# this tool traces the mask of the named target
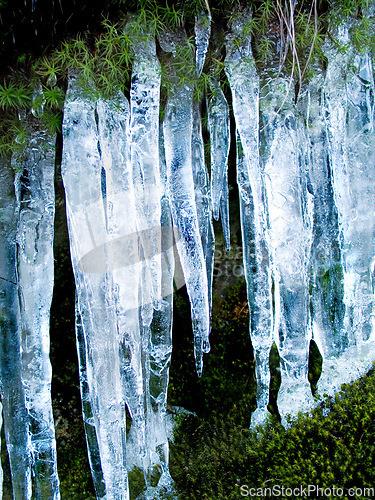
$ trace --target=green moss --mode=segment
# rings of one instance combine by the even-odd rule
[[[171,470],[182,498],[215,500],[240,498],[240,485],[257,488],[272,487],[278,485],[290,488],[306,487],[310,484],[324,488],[341,487],[345,489],[352,487],[373,487],[373,463],[375,459],[375,446],[373,442],[373,434],[375,430],[375,378],[373,370],[369,375],[350,385],[345,385],[336,397],[325,401],[308,416],[300,414],[287,431],[275,421],[268,424],[256,434],[247,429],[246,425],[229,414],[225,420],[219,419],[204,420],[191,417],[187,418],[176,434],[175,443],[172,447]],[[293,495],[287,498],[301,498]]]

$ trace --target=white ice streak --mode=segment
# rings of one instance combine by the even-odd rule
[[[20,305],[20,317],[22,332],[21,350],[22,354],[22,383],[25,390],[26,404],[29,420],[30,442],[34,475],[35,497],[46,495],[51,499],[59,499],[59,483],[57,471],[55,432],[52,412],[51,389],[52,372],[49,357],[50,340],[49,333],[50,308],[53,294],[54,270],[53,248],[55,203],[54,182],[55,156],[55,137],[50,135],[30,116],[27,125],[30,130],[27,147],[24,155],[13,154],[12,163],[18,172],[15,182],[18,218],[17,237],[17,270]]]

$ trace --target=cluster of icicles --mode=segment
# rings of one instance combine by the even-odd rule
[[[207,103],[211,153],[210,176],[205,165],[199,101],[195,103],[192,85],[181,84],[171,65],[170,86],[163,122],[159,124],[160,68],[153,38],[137,41],[129,102],[121,93],[114,100],[94,99],[82,90],[76,74],[70,74],[64,109],[62,175],[65,189],[71,255],[76,285],[76,327],[83,412],[89,457],[97,498],[129,499],[128,472],[136,466],[145,472],[145,498],[156,498],[173,484],[168,469],[168,434],[166,412],[168,372],[172,348],[172,306],[175,253],[179,258],[190,299],[197,371],[202,373],[202,355],[209,350],[210,313],[214,247],[213,220],[221,216],[226,242],[229,249],[229,223],[227,165],[230,143],[229,107],[218,81],[211,75],[212,91]],[[323,369],[319,384],[319,393],[332,393],[343,382],[353,380],[371,365],[373,340],[373,297],[375,168],[374,83],[371,56],[356,53],[350,43],[347,25],[336,33],[346,52],[327,40],[324,50],[329,64],[324,72],[318,67],[296,102],[289,75],[278,74],[278,59],[257,75],[249,41],[241,33],[251,14],[242,12],[227,34],[225,68],[231,91],[236,129],[237,167],[244,260],[250,315],[250,334],[256,360],[257,408],[252,417],[252,426],[264,422],[268,415],[270,348],[275,341],[279,349],[282,380],[277,403],[283,422],[287,413],[310,409],[314,404],[307,378],[309,343],[313,337],[323,357]],[[49,358],[49,312],[53,290],[54,139],[32,120],[27,154],[13,156],[12,166],[2,160],[0,193],[1,239],[1,375],[4,424],[15,499],[59,499],[55,436],[50,393],[51,369]],[[196,22],[197,73],[201,73],[210,36],[209,15]],[[160,37],[160,48],[176,57],[175,47],[186,39],[183,30]],[[126,430],[126,405],[133,421],[128,437]]]

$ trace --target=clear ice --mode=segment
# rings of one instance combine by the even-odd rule
[[[259,78],[257,74],[249,40],[245,39],[241,45],[235,42],[241,34],[244,24],[249,21],[250,13],[246,11],[239,21],[233,25],[227,41],[227,53],[225,61],[226,72],[232,92],[233,108],[237,130],[237,181],[239,189],[244,268],[244,272],[247,284],[248,301],[250,305],[250,334],[255,356],[257,387],[257,410],[253,413],[251,422],[253,426],[263,423],[269,414],[267,408],[269,397],[269,385],[270,381],[269,360],[270,349],[274,340],[271,286],[271,269],[267,217],[267,200],[265,194],[265,175],[261,170],[259,154]]]
[[[312,237],[313,200],[309,188],[307,157],[307,143],[304,124],[298,113],[294,100],[294,85],[289,76],[275,75],[272,66],[261,74],[261,96],[262,102],[260,113],[262,130],[260,136],[263,152],[261,161],[265,184],[265,191],[267,200],[269,244],[274,286],[274,323],[275,339],[280,353],[281,383],[277,400],[278,408],[283,421],[286,413],[307,410],[313,405],[311,391],[307,376],[309,345],[311,335],[309,309],[309,268]]]
[[[34,489],[33,496],[59,500],[59,481],[57,472],[55,430],[52,412],[51,389],[52,372],[49,357],[49,322],[54,280],[54,266],[53,249],[55,204],[54,181],[55,159],[55,136],[51,136],[31,117],[26,117],[29,134],[27,146],[24,154],[13,153],[12,164],[16,171],[15,188],[17,203],[16,211],[18,222],[16,237],[16,264],[20,314],[21,340],[21,379],[25,394],[29,424],[29,433]]]
[[[201,376],[203,365],[203,353],[209,352],[209,332],[210,328],[209,311],[209,302],[206,265],[199,229],[199,225],[195,197],[192,163],[192,147],[191,140],[193,128],[193,88],[187,84],[179,84],[177,74],[170,74],[171,85],[166,106],[163,128],[165,155],[167,171],[167,187],[171,208],[173,223],[177,237],[176,244],[184,275],[188,293],[190,298],[194,339],[194,350],[197,373]],[[159,40],[163,50],[173,53],[174,47],[177,43],[186,44],[186,35],[182,32],[174,34],[170,32]],[[172,55],[175,60],[179,55]],[[175,72],[172,63],[171,71]]]
[[[216,221],[220,214],[226,245],[226,250],[230,252],[229,202],[228,179],[228,161],[230,145],[230,124],[228,103],[217,79],[213,74],[210,78],[211,94],[207,104],[208,124],[210,139],[211,175],[211,195],[213,215]]]
[[[0,275],[0,301],[1,313],[0,317],[1,351],[0,367],[1,395],[4,430],[11,471],[13,492],[13,498],[31,499],[32,490],[31,477],[31,449],[28,413],[26,407],[26,399],[21,377],[22,370],[21,347],[21,329],[16,267],[16,238],[17,228],[16,201],[14,185],[14,172],[9,161],[2,159],[0,163]]]
[[[126,435],[125,401],[121,374],[125,369],[121,356],[121,332],[118,328],[114,295],[121,293],[111,270],[121,264],[117,261],[116,244],[116,226],[111,224],[113,215],[122,205],[121,188],[129,178],[126,174],[126,163],[122,160],[129,146],[127,133],[129,116],[129,103],[120,96],[112,102],[99,101],[96,109],[95,101],[90,94],[82,92],[77,75],[71,74],[64,108],[62,174],[66,196],[67,214],[72,262],[76,285],[77,301],[77,334],[84,419],[92,471],[97,497],[116,500],[129,498],[125,451]],[[108,143],[115,139],[117,148],[113,152],[121,157],[108,156]],[[122,217],[118,220],[133,224],[133,217]],[[125,192],[126,205],[131,209],[131,197]],[[98,123],[102,122],[101,135],[104,139],[99,143]],[[113,207],[114,195],[120,204]],[[110,133],[116,129],[116,139]],[[132,290],[136,289],[136,283],[132,282]],[[130,307],[132,297],[128,295]]]
[[[195,58],[184,29],[160,34],[159,45],[168,64],[165,107],[160,114],[161,71],[155,41],[138,21],[129,20],[134,54],[129,101],[121,92],[107,99],[93,85],[83,88],[78,72],[70,71],[64,108],[62,168],[72,262],[76,286],[76,334],[83,416],[89,458],[97,499],[129,500],[128,474],[137,467],[143,472],[145,487],[142,498],[156,498],[164,491],[174,494],[169,468],[167,393],[172,346],[173,289],[186,285],[191,305],[196,369],[202,375],[204,353],[208,352],[215,238],[212,220],[221,217],[227,250],[230,246],[228,181],[228,160],[231,140],[229,106],[214,69],[209,73],[210,91],[206,104],[197,100],[194,88],[205,64],[211,33],[211,15],[204,11],[195,18]],[[270,350],[275,341],[280,355],[281,383],[277,404],[284,425],[288,414],[311,409],[314,404],[307,376],[310,339],[315,340],[324,360],[317,392],[331,394],[369,369],[373,361],[374,329],[375,221],[373,203],[375,196],[374,78],[371,54],[357,51],[349,38],[356,20],[329,29],[338,44],[327,38],[323,48],[328,63],[325,69],[312,60],[313,76],[296,89],[296,81],[282,68],[290,38],[281,43],[275,30],[267,32],[274,58],[257,73],[249,37],[244,35],[252,13],[246,7],[231,16],[224,65],[230,88],[236,133],[237,178],[245,276],[250,314],[249,330],[256,363],[257,407],[251,418],[252,428],[269,418]],[[10,462],[14,499],[59,498],[55,438],[50,395],[49,316],[53,288],[54,140],[39,124],[46,105],[42,87],[35,88],[31,112],[19,114],[29,132],[25,151],[13,155],[11,162],[1,158],[0,181],[0,263],[1,401],[5,439]],[[205,161],[201,113],[207,114],[210,143],[210,176]],[[362,12],[366,16],[374,16],[374,6]],[[220,58],[221,46],[212,55]],[[127,414],[131,420],[127,437]]]
[[[214,264],[215,240],[212,216],[209,178],[204,156],[204,145],[202,133],[201,115],[198,102],[193,102],[193,121],[192,144],[192,163],[195,192],[195,197],[199,228],[204,256],[206,264],[209,303],[210,309],[212,304],[212,288]]]
[[[209,44],[209,41],[211,33],[211,15],[203,10],[202,12],[197,15],[195,19],[195,32],[196,54],[196,69],[198,77],[201,75],[204,65]]]
[[[345,46],[346,50],[340,50],[338,46],[330,41],[325,42],[324,49],[328,62],[323,90],[323,111],[325,119],[334,198],[337,211],[343,279],[343,299],[345,310],[341,336],[346,350],[341,363],[331,367],[330,377],[322,378],[320,384],[324,393],[336,388],[342,383],[350,380],[370,367],[372,362],[371,353],[374,337],[374,285],[373,281],[375,245],[375,218],[370,208],[373,204],[375,192],[374,99],[374,80],[371,56],[367,53],[358,53],[350,42],[348,25],[341,25],[336,29],[335,36],[339,45]]]

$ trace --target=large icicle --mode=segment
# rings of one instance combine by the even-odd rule
[[[146,282],[142,283],[141,289],[143,308],[142,313],[143,317],[148,309],[148,318],[144,317],[144,324],[149,326],[152,318],[152,304],[157,310],[161,297],[161,256],[160,252],[161,185],[159,163],[159,117],[160,85],[161,77],[160,64],[156,56],[156,47],[155,40],[146,33],[133,41],[133,47],[135,55],[132,72],[132,82],[130,92],[130,99],[131,117],[130,124],[132,175],[137,215],[137,225],[144,254],[147,264],[144,268]]]
[[[54,270],[53,251],[54,223],[54,206],[55,137],[42,130],[40,123],[35,123],[33,118],[27,119],[30,136],[23,155],[13,155],[12,162],[18,172],[15,183],[18,206],[17,251],[17,266],[20,306],[20,314],[22,333],[22,381],[25,391],[27,409],[30,421],[30,434],[36,497],[60,498],[56,459],[56,446],[51,397],[51,384],[52,372],[49,357],[49,327],[50,309],[53,291]]]
[[[192,166],[192,156],[191,151],[193,88],[189,81],[182,83],[174,72],[174,63],[179,62],[176,47],[178,43],[181,49],[186,42],[186,34],[181,32],[176,34],[168,33],[162,36],[160,42],[163,50],[173,53],[172,67],[170,75],[171,87],[168,98],[163,126],[169,197],[171,204],[173,222],[177,235],[177,247],[191,304],[192,318],[194,337],[194,349],[197,372],[200,377],[202,372],[203,360],[203,353],[209,351],[209,303],[206,267],[199,230],[199,226],[196,207]]]
[[[110,270],[117,265],[122,256],[117,253],[109,223],[112,211],[117,214],[121,204],[121,184],[116,185],[118,204],[114,205],[109,195],[109,177],[114,174],[107,170],[109,158],[101,159],[102,146],[97,145],[99,139],[97,125],[102,110],[100,105],[96,114],[94,100],[82,91],[76,77],[71,74],[64,108],[62,174],[66,195],[67,213],[73,269],[76,283],[78,308],[77,317],[81,321],[76,330],[85,342],[85,356],[86,372],[82,374],[85,366],[81,363],[81,374],[85,376],[80,388],[84,385],[84,418],[90,417],[85,428],[91,430],[92,436],[87,445],[98,446],[98,450],[89,450],[89,457],[100,457],[100,463],[92,464],[97,497],[116,500],[129,498],[128,483],[125,456],[126,427],[119,350],[120,337],[116,324],[116,310],[113,297],[116,291]],[[119,104],[114,102],[111,106],[122,111],[122,126],[109,119],[110,127],[117,127],[118,141],[113,154],[125,154],[127,139],[124,135],[129,117],[128,102],[124,99]],[[122,171],[122,163],[115,168]],[[137,283],[131,283],[135,289]]]
[[[1,159],[0,166],[0,306],[0,371],[1,393],[5,438],[9,457],[12,479],[13,495],[14,499],[31,499],[31,453],[29,429],[29,421],[26,408],[25,392],[21,377],[21,336],[16,267],[16,235],[17,221],[15,209],[16,205],[14,186],[14,174],[9,162]]]
[[[217,79],[212,75],[210,80],[212,94],[208,101],[207,112],[208,110],[208,124],[210,136],[211,168],[211,193],[213,216],[218,221],[220,211],[227,252],[230,250],[229,204],[228,179],[228,161],[230,145],[230,125],[228,103]]]
[[[309,265],[312,236],[312,196],[309,192],[309,185],[307,171],[307,143],[303,121],[299,118],[294,101],[294,81],[289,75],[279,74],[279,54],[276,53],[270,65],[262,71],[261,86],[261,132],[260,139],[263,152],[261,158],[264,174],[269,222],[269,241],[273,270],[275,297],[275,330],[279,348],[282,380],[278,396],[278,408],[284,422],[286,414],[307,410],[311,407],[312,401],[311,389],[307,378],[310,331],[309,304]],[[277,39],[272,41],[277,48]]]
[[[257,407],[251,422],[253,426],[262,423],[269,414],[267,408],[269,397],[270,372],[269,367],[269,355],[273,340],[271,280],[271,273],[266,220],[267,202],[264,196],[264,181],[260,166],[259,153],[259,80],[251,50],[250,40],[243,39],[242,31],[245,23],[249,21],[250,12],[244,12],[237,24],[232,25],[232,31],[228,38],[225,66],[233,97],[233,108],[238,132],[237,143],[237,179],[240,195],[241,221],[243,244],[244,266],[249,306],[251,310],[250,333],[255,355],[257,384]],[[237,43],[238,38],[243,40],[241,44]]]
[[[318,391],[323,394],[327,392],[331,394],[340,388],[340,380],[335,374],[338,364],[338,360],[347,346],[347,334],[343,328],[343,317],[344,309],[343,300],[342,271],[338,235],[337,213],[334,202],[330,168],[328,157],[328,145],[325,122],[321,107],[324,78],[322,70],[316,62],[313,67],[314,73],[301,94],[298,105],[305,118],[310,150],[309,161],[309,173],[311,184],[310,188],[314,195],[314,225],[311,258],[311,296],[313,337],[323,357],[322,373],[318,385]]]
[[[168,251],[172,251],[172,229],[170,223],[164,230],[162,226],[162,208],[161,201],[163,193],[159,162],[159,111],[161,74],[160,65],[156,56],[156,44],[154,39],[148,35],[133,40],[135,56],[132,72],[132,83],[130,92],[131,118],[130,124],[131,144],[131,155],[137,226],[143,251],[143,264],[139,290],[142,297],[141,322],[142,369],[143,385],[143,399],[145,419],[144,440],[143,446],[144,452],[140,466],[144,469],[147,491],[151,494],[154,471],[156,466],[162,466],[162,475],[158,486],[169,484],[171,480],[168,469],[168,441],[166,433],[166,394],[168,382],[168,371],[171,353],[171,287],[167,290],[163,290],[164,280],[170,281],[171,277],[165,276],[165,272],[174,271],[165,265],[165,245],[169,243]],[[155,288],[154,297],[148,292],[149,288]],[[137,417],[133,415],[133,426]],[[151,279],[152,287],[147,283]]]
[[[100,100],[98,104],[99,130],[103,164],[106,174],[106,199],[108,207],[108,232],[110,239],[108,246],[113,280],[113,302],[115,309],[115,320],[120,352],[120,367],[124,397],[132,422],[129,438],[126,447],[126,466],[128,471],[135,465],[144,469],[147,452],[146,434],[143,353],[141,315],[143,297],[140,293],[143,263],[140,259],[145,258],[141,250],[143,243],[137,230],[137,215],[135,193],[133,183],[130,142],[130,113],[129,102],[120,93],[114,102]]]
[[[374,318],[374,285],[373,281],[375,248],[375,219],[373,210],[368,209],[373,206],[375,194],[375,168],[374,90],[373,65],[369,54],[357,54],[349,38],[349,26],[341,25],[337,30],[337,38],[339,43],[348,47],[345,51],[339,50],[335,44],[327,41],[325,48],[328,64],[324,88],[324,105],[335,202],[337,208],[340,233],[341,256],[344,276],[345,331],[343,335],[349,338],[349,350],[336,372],[341,374],[340,381],[350,380],[367,370],[372,363],[371,350],[375,339]],[[342,379],[342,364],[345,366],[346,379]]]

